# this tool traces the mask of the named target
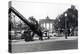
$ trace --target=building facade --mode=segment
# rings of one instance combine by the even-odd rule
[[[39,24],[40,22],[41,27],[45,28],[47,30],[52,32],[54,29],[54,20],[49,18],[47,15],[46,19],[40,19]]]

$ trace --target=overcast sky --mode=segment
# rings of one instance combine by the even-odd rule
[[[41,19],[45,19],[46,16],[49,16],[51,18],[49,19],[54,19],[59,15],[65,11],[69,8],[70,8],[71,5],[69,4],[64,4],[58,3],[60,4],[56,3],[43,3],[29,2],[12,2],[12,6],[21,13],[24,17],[28,19],[30,16],[34,16],[37,20]]]

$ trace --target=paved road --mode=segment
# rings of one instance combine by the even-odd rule
[[[13,53],[24,52],[29,52],[42,51],[55,50],[59,50],[72,49],[77,49],[78,47],[78,40],[76,39],[72,39],[74,40],[65,40],[53,41],[54,40],[47,41],[49,40],[45,41],[44,41],[30,42],[26,43],[28,42],[21,42],[23,43],[20,42],[16,44],[12,44],[12,51]]]

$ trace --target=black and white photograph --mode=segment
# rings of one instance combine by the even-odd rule
[[[8,10],[8,35],[9,33],[8,38],[9,45],[8,43],[9,48],[8,49],[10,53],[17,53],[32,52],[46,51],[67,50],[74,49],[78,49],[78,6],[76,6],[72,4],[66,4],[56,3],[40,2],[32,2],[16,1],[9,1]]]

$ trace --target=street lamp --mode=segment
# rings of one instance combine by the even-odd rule
[[[67,39],[67,13],[65,13],[65,39]]]
[[[60,34],[60,28],[61,30],[60,25],[59,23],[58,34],[59,36]],[[58,19],[58,20],[60,24],[60,19]]]

